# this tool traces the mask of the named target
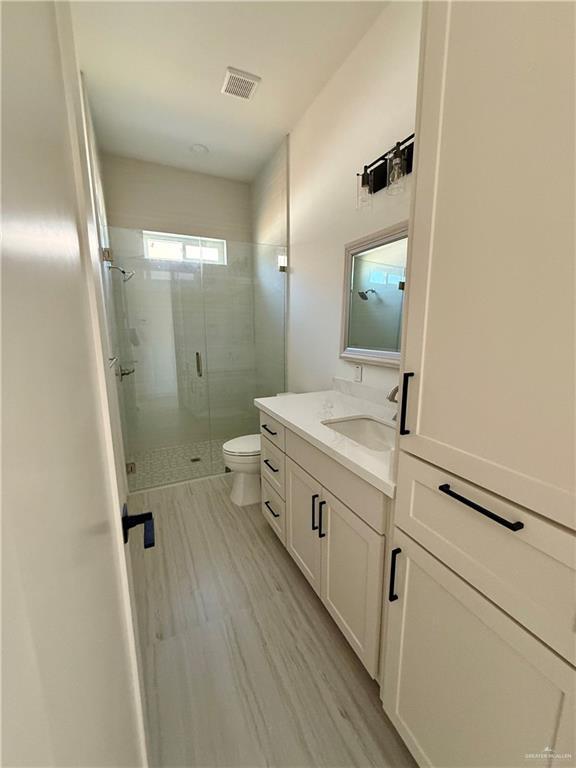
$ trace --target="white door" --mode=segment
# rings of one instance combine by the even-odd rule
[[[3,111],[3,391],[3,654],[2,763],[11,766],[145,766],[146,761],[135,647],[129,603],[110,424],[88,247],[83,230],[86,214],[82,188],[82,159],[74,114],[80,100],[68,5],[47,2],[2,4]]]
[[[331,615],[372,676],[376,677],[378,670],[382,590],[382,575],[384,544],[385,539],[371,528],[347,507],[324,489],[319,509],[319,534],[322,540],[322,600]]]
[[[301,570],[316,592],[320,595],[322,541],[319,537],[318,517],[319,507],[322,491],[321,485],[290,459],[286,456],[286,545],[289,552]]]
[[[575,754],[573,694],[576,683],[575,670],[407,536],[396,528],[394,538],[396,550],[394,582],[389,591],[398,598],[389,602],[383,685],[384,708],[420,765],[442,768],[512,768],[546,760],[553,754]],[[545,755],[531,760],[529,755]],[[558,766],[567,761],[558,758]]]
[[[575,480],[575,319],[574,264],[575,242],[575,68],[574,3],[453,3],[426,3],[417,128],[417,165],[415,198],[410,239],[409,287],[404,368],[415,375],[407,380],[405,433],[399,447],[568,526],[576,527]]]

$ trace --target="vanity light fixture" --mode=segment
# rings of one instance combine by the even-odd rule
[[[357,207],[362,208],[371,205],[371,196],[382,189],[387,188],[388,194],[397,194],[404,189],[404,177],[412,172],[415,133],[412,133],[374,161],[364,167],[362,173],[357,174]]]

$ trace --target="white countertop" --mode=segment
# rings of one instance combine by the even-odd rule
[[[273,417],[287,428],[344,466],[391,498],[395,495],[395,483],[392,475],[394,460],[394,450],[377,451],[367,448],[323,424],[324,420],[354,416],[373,416],[386,422],[395,430],[397,424],[391,420],[395,411],[394,407],[351,396],[335,390],[254,399],[256,407]]]

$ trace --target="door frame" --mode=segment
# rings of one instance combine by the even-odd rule
[[[120,600],[124,623],[130,676],[132,680],[141,764],[145,768],[148,764],[144,710],[137,640],[130,599],[129,577],[121,523],[121,509],[125,500],[122,496],[117,470],[116,455],[118,448],[114,439],[106,379],[107,365],[105,358],[105,328],[102,323],[104,313],[99,242],[92,194],[81,77],[77,62],[70,6],[69,2],[54,4],[72,154],[72,163],[75,185],[75,202],[78,234],[88,301],[88,309],[93,340],[92,345],[102,434],[104,438],[103,448],[107,478],[107,493],[110,509],[118,511],[112,517],[115,522],[112,532],[115,558],[119,576]]]

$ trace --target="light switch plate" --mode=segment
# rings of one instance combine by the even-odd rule
[[[362,365],[355,365],[354,368],[354,382],[358,383],[362,382],[362,377],[363,369]]]

